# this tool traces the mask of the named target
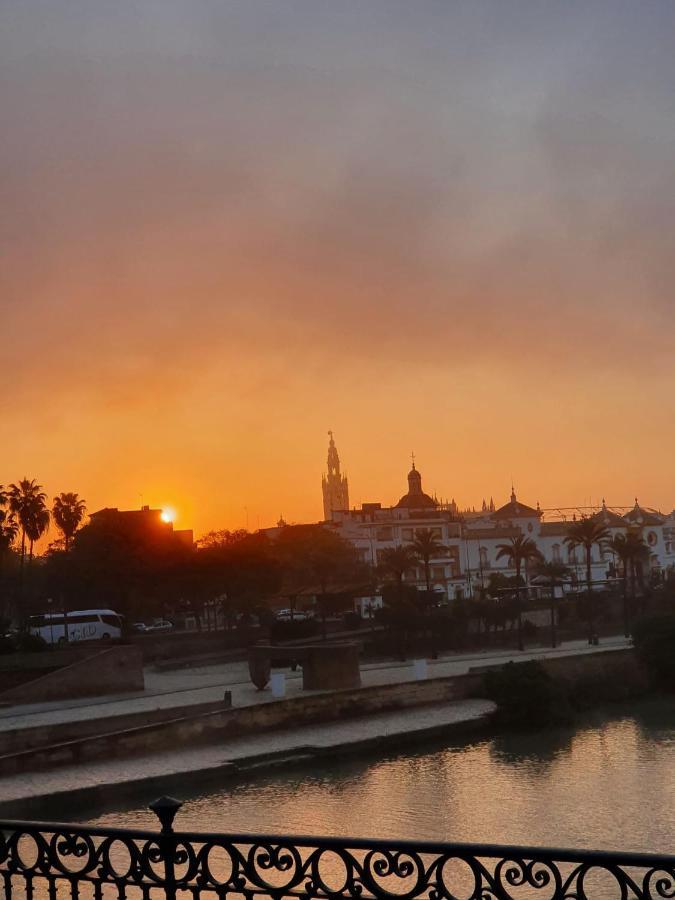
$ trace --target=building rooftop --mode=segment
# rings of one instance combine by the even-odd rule
[[[542,514],[541,510],[533,508],[518,501],[514,490],[512,489],[511,497],[509,502],[495,511],[490,517],[494,520],[508,520],[518,518],[541,518]]]

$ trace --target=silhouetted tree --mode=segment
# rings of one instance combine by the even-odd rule
[[[8,615],[8,606],[6,576],[6,567],[7,561],[11,556],[11,548],[18,534],[19,528],[15,517],[9,507],[9,495],[0,484],[0,619]]]
[[[638,534],[632,531],[625,534],[615,534],[607,544],[609,550],[620,559],[622,566],[622,598],[624,633],[627,638],[631,634],[631,620],[630,607],[628,599],[628,583],[630,574],[632,591],[631,606],[635,606],[635,581],[636,567],[639,562],[648,558],[649,550],[642,537]]]
[[[554,649],[557,644],[557,605],[556,588],[562,585],[570,577],[569,568],[560,562],[548,561],[541,559],[537,564],[536,569],[537,575],[548,584],[550,592],[550,616],[551,638],[551,645]]]
[[[287,525],[282,528],[273,544],[274,554],[280,565],[283,582],[283,591],[289,598],[292,611],[298,594],[313,594],[319,598],[319,611],[322,617],[324,637],[326,633],[326,615],[334,605],[328,594],[339,594],[344,605],[350,596],[370,582],[370,574],[367,567],[361,560],[353,545],[322,525]]]
[[[392,581],[399,587],[403,584],[404,576],[416,568],[417,556],[414,550],[409,546],[402,545],[391,548],[385,548],[378,552],[378,570],[384,577]]]
[[[41,509],[46,508],[46,495],[39,484],[34,479],[30,480],[24,477],[17,483],[10,484],[8,492],[9,506],[11,512],[16,516],[21,532],[21,570],[23,574],[26,550],[26,538],[30,538],[27,531],[35,534],[37,529],[35,519]]]
[[[585,554],[587,590],[588,596],[589,643],[593,643],[595,630],[594,619],[594,604],[592,592],[592,550],[594,545],[603,546],[610,540],[610,533],[608,529],[593,517],[583,516],[582,518],[570,524],[564,542],[570,548],[583,547]]]
[[[412,549],[417,558],[423,563],[425,575],[426,588],[427,592],[431,592],[430,563],[431,559],[437,558],[445,551],[445,547],[437,538],[432,529],[428,528],[423,528],[416,531],[415,539],[411,546]]]
[[[518,640],[518,650],[524,650],[522,627],[521,580],[521,572],[524,564],[540,558],[540,553],[535,542],[530,538],[526,538],[521,534],[511,538],[509,542],[497,545],[497,560],[504,558],[508,560],[509,567],[515,569],[516,577],[517,620]]]
[[[58,495],[53,501],[52,512],[53,520],[63,535],[65,552],[68,553],[72,540],[84,517],[86,510],[85,501],[80,498],[77,493],[67,492]]]

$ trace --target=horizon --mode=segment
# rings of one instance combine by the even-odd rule
[[[513,477],[519,498],[546,508],[608,498],[668,510],[675,508],[673,477],[675,345],[672,292],[675,270],[670,238],[675,228],[673,4],[667,2],[477,3],[329,2],[186,4],[174,0],[109,6],[70,0],[0,2],[0,45],[5,126],[0,158],[8,187],[0,216],[6,251],[3,269],[4,381],[0,407],[5,433],[2,478],[36,477],[50,494],[77,490],[90,507],[172,506],[178,527],[206,530],[320,520],[327,429],[332,427],[354,502],[394,503],[404,491],[410,453],[414,448],[427,490],[470,506],[508,496]]]

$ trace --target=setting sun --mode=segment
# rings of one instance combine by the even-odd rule
[[[165,507],[167,508],[163,508],[161,515],[161,520],[166,523],[171,523],[175,521],[176,515],[175,510],[169,507]]]

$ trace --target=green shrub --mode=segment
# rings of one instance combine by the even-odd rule
[[[573,717],[572,709],[565,689],[551,678],[541,664],[534,660],[521,663],[509,663],[498,671],[486,673],[484,685],[487,697],[497,704],[495,719],[499,724],[511,727],[527,729],[544,726],[569,723]]]
[[[633,627],[633,640],[637,655],[649,674],[650,679],[654,685],[667,690],[675,690],[675,615],[661,615],[638,620]]]

